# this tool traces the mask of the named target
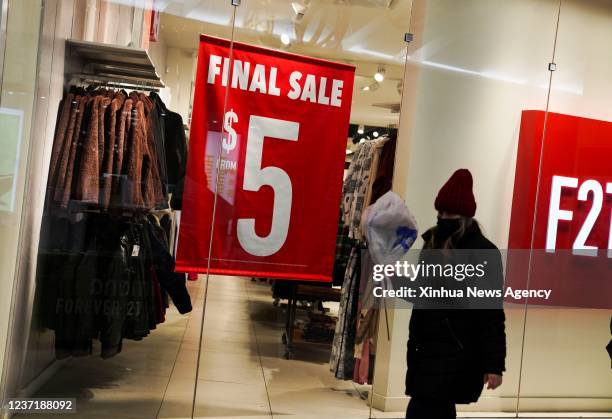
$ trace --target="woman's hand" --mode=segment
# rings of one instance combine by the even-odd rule
[[[488,374],[484,374],[484,384],[486,384],[488,389],[494,390],[502,384],[502,377],[501,375],[486,373]]]

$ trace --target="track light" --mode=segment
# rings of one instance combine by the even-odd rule
[[[380,83],[385,80],[385,75],[386,71],[384,67],[380,66],[379,66],[377,71],[374,75],[374,80],[375,78],[376,82]]]
[[[364,125],[359,125],[357,131],[357,132],[359,135],[363,135],[365,131],[365,129]]]
[[[379,134],[377,131],[374,131],[372,134],[374,138],[378,138]]]
[[[363,87],[362,90],[363,91],[370,91],[370,87],[371,86],[367,85]]]
[[[286,46],[290,45],[291,41],[291,39],[288,34],[284,33],[280,36],[281,43]]]
[[[303,0],[299,1],[295,1],[291,2],[291,5],[293,10],[295,14],[296,15],[294,19],[296,22],[302,20],[308,9],[310,5],[311,1],[312,0]]]

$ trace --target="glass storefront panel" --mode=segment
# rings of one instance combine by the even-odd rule
[[[189,191],[183,191],[187,159],[187,125],[190,121],[194,57],[175,50],[170,58],[165,45],[158,45],[161,27],[152,28],[162,10],[152,8],[152,1],[73,1],[34,2],[14,2],[13,44],[18,36],[21,43],[6,49],[3,94],[24,96],[17,102],[3,99],[1,104],[23,103],[26,121],[34,121],[31,131],[24,121],[23,136],[38,145],[32,149],[27,179],[31,184],[26,197],[27,224],[19,236],[18,213],[9,228],[16,234],[1,236],[9,241],[26,243],[18,259],[22,270],[16,279],[12,329],[2,383],[6,398],[71,399],[79,417],[191,417],[198,351],[199,327],[203,309],[202,289],[175,270],[174,256],[182,203]],[[233,9],[229,3],[213,9],[218,16],[227,15],[230,28]],[[33,29],[32,9],[42,18],[40,41]],[[197,124],[215,125],[220,118],[212,112]],[[38,85],[35,110],[26,80],[30,77],[33,90]],[[19,174],[25,182],[25,168],[20,161]],[[16,212],[24,195],[18,191]],[[2,248],[17,253],[16,245]],[[11,288],[1,294],[10,298]]]
[[[442,1],[414,1],[411,24],[414,41],[410,43],[404,88],[403,109],[400,133],[394,189],[403,196],[416,219],[421,233],[436,225],[436,210],[469,215],[463,207],[453,210],[453,201],[469,199],[469,195],[448,195],[458,184],[469,190],[472,186],[465,173],[454,175],[464,180],[441,189],[457,169],[465,168],[471,172],[476,206],[475,217],[484,236],[500,249],[505,263],[511,256],[524,263],[530,247],[512,240],[512,230],[518,226],[511,210],[523,192],[512,188],[518,178],[517,151],[524,121],[523,111],[535,109],[546,113],[550,74],[546,66],[553,53],[558,6],[555,1],[524,1],[502,2],[478,1],[460,2]],[[484,389],[479,397],[479,385],[466,396],[463,390],[470,385],[470,377],[484,381],[484,373],[498,374],[504,356],[499,346],[501,326],[489,312],[473,314],[476,322],[479,318],[492,325],[488,331],[469,321],[471,314],[444,317],[449,324],[435,333],[438,313],[427,310],[422,314],[403,309],[394,309],[390,323],[392,337],[387,359],[386,402],[396,412],[406,407],[404,379],[406,364],[406,340],[414,340],[409,346],[409,370],[413,370],[408,381],[416,405],[429,395],[452,409],[452,396],[463,400],[479,398],[477,403],[457,404],[456,410],[494,416],[516,414],[521,368],[525,302],[505,297],[505,369],[501,386],[494,390]],[[434,366],[427,367],[428,355],[442,363],[460,357],[445,371],[436,371]],[[453,353],[455,346],[443,343],[448,336],[461,342],[458,355]],[[520,221],[520,228],[531,231],[532,219],[527,216]],[[526,276],[513,282],[514,288],[527,289]],[[415,249],[433,245],[420,240],[415,245]],[[429,383],[439,383],[437,390],[423,389]],[[464,236],[454,236],[459,241],[475,227],[466,228]],[[407,326],[412,315],[414,320],[410,334]],[[442,234],[443,222],[432,234]],[[482,331],[470,334],[466,332],[466,327]],[[468,349],[472,343],[482,341],[476,349]],[[469,361],[471,356],[477,356],[477,361]],[[535,158],[527,164],[538,164]],[[423,331],[428,326],[430,335]]]
[[[218,147],[222,159],[218,162],[211,265],[204,322],[196,416],[223,414],[268,417],[282,414],[300,417],[370,417],[374,363],[374,327],[365,339],[369,342],[359,361],[355,360],[354,333],[357,327],[355,287],[359,285],[359,275],[345,274],[347,259],[363,238],[358,235],[360,215],[340,215],[347,228],[338,228],[338,219],[342,204],[343,174],[362,147],[380,159],[379,172],[369,167],[374,185],[363,185],[374,197],[362,197],[364,207],[388,191],[391,185],[405,58],[404,34],[408,29],[411,1],[368,1],[340,4],[324,1],[247,1],[237,8],[232,43],[226,45],[229,88],[224,120],[224,139]],[[217,46],[218,42],[205,38],[203,42]],[[236,393],[245,394],[244,400],[235,400]]]
[[[0,389],[0,398],[4,394],[6,381],[9,377],[7,368],[3,368],[6,363],[5,348],[10,347],[11,339],[11,312],[16,274],[24,265],[19,262],[19,240],[22,229],[27,227],[24,217],[27,207],[23,205],[28,185],[28,164],[34,107],[37,97],[37,65],[41,19],[42,2],[34,1],[27,3],[16,1],[3,1],[0,13],[0,35],[2,54],[0,77],[0,212],[0,265],[2,269],[0,284],[0,375],[3,384]]]
[[[608,0],[460,0],[0,0],[0,144],[0,301],[0,390],[2,406],[12,397],[74,399],[77,418],[294,417],[342,418],[403,417],[411,398],[406,395],[406,371],[412,369],[408,392],[429,418],[457,403],[459,417],[610,416],[610,285],[612,175],[609,162],[609,81],[612,8]],[[499,311],[452,312],[414,309],[401,298],[378,299],[374,289],[394,288],[400,274],[375,273],[381,266],[426,261],[425,247],[451,247],[479,229],[500,251],[505,276],[503,329]],[[457,228],[463,233],[444,243],[419,238],[431,228]],[[480,392],[481,380],[495,384],[504,368],[501,387]]]
[[[519,412],[543,412],[576,416],[586,413],[607,417],[612,413],[612,379],[610,375],[610,352],[605,349],[611,339],[611,296],[610,232],[612,192],[612,166],[609,160],[612,113],[608,105],[612,90],[608,69],[612,64],[612,52],[605,46],[612,37],[612,3],[604,1],[585,2],[565,0],[560,2],[560,14],[550,95],[549,112],[545,120],[543,145],[535,152],[542,155],[539,171],[539,191],[534,230],[533,254],[529,282],[531,289],[551,289],[550,300],[530,299],[526,315]],[[535,119],[544,121],[543,116],[531,115]],[[535,180],[536,172],[532,170],[531,177]]]

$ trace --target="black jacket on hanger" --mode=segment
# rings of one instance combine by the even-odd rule
[[[151,92],[150,96],[154,103],[160,119],[160,127],[163,131],[163,137],[165,160],[166,164],[168,192],[172,193],[171,204],[172,208],[178,210],[182,209],[182,199],[187,160],[187,142],[183,125],[183,120],[180,114],[170,111],[163,102],[157,93]]]

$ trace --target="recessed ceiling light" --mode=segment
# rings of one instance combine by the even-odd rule
[[[360,135],[364,134],[364,127],[363,125],[359,125],[357,131],[358,134]]]
[[[365,86],[361,89],[364,91],[368,91],[370,90],[370,86]]]
[[[371,134],[375,137],[373,138],[377,138],[379,135],[380,134],[376,131],[375,131]]]
[[[380,68],[374,75],[374,79],[379,83],[383,81],[384,81],[385,76],[385,72],[384,69]]]
[[[283,45],[288,46],[291,42],[290,36],[285,33],[283,33],[280,38],[281,41]]]

